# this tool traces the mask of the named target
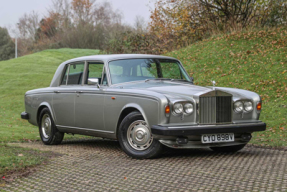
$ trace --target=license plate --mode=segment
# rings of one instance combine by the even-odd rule
[[[222,133],[218,134],[205,134],[201,136],[201,142],[204,143],[214,143],[229,142],[233,142],[234,140],[234,133]]]

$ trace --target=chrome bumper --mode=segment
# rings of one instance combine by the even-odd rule
[[[236,124],[231,124],[211,125],[207,125],[185,126],[172,127],[156,125],[151,126],[151,130],[153,135],[164,136],[175,136],[179,137],[183,136],[184,137],[192,135],[212,134],[215,133],[249,133],[261,131],[265,131],[266,129],[266,124],[262,122],[258,123],[254,123]]]

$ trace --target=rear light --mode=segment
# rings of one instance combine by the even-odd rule
[[[258,111],[260,111],[262,107],[262,106],[261,102],[259,102],[256,107]]]

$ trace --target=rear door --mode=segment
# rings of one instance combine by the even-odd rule
[[[83,62],[71,63],[66,65],[61,84],[57,89],[55,89],[53,96],[53,103],[52,103],[55,116],[55,121],[57,126],[64,127],[74,127],[75,125],[75,106],[74,104],[77,90],[82,87],[82,82],[85,63],[84,60]]]

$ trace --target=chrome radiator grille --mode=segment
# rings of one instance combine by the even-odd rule
[[[230,96],[213,96],[211,97],[200,97],[199,100],[199,122],[202,124],[209,124],[224,123],[228,123],[232,121],[232,97]]]

